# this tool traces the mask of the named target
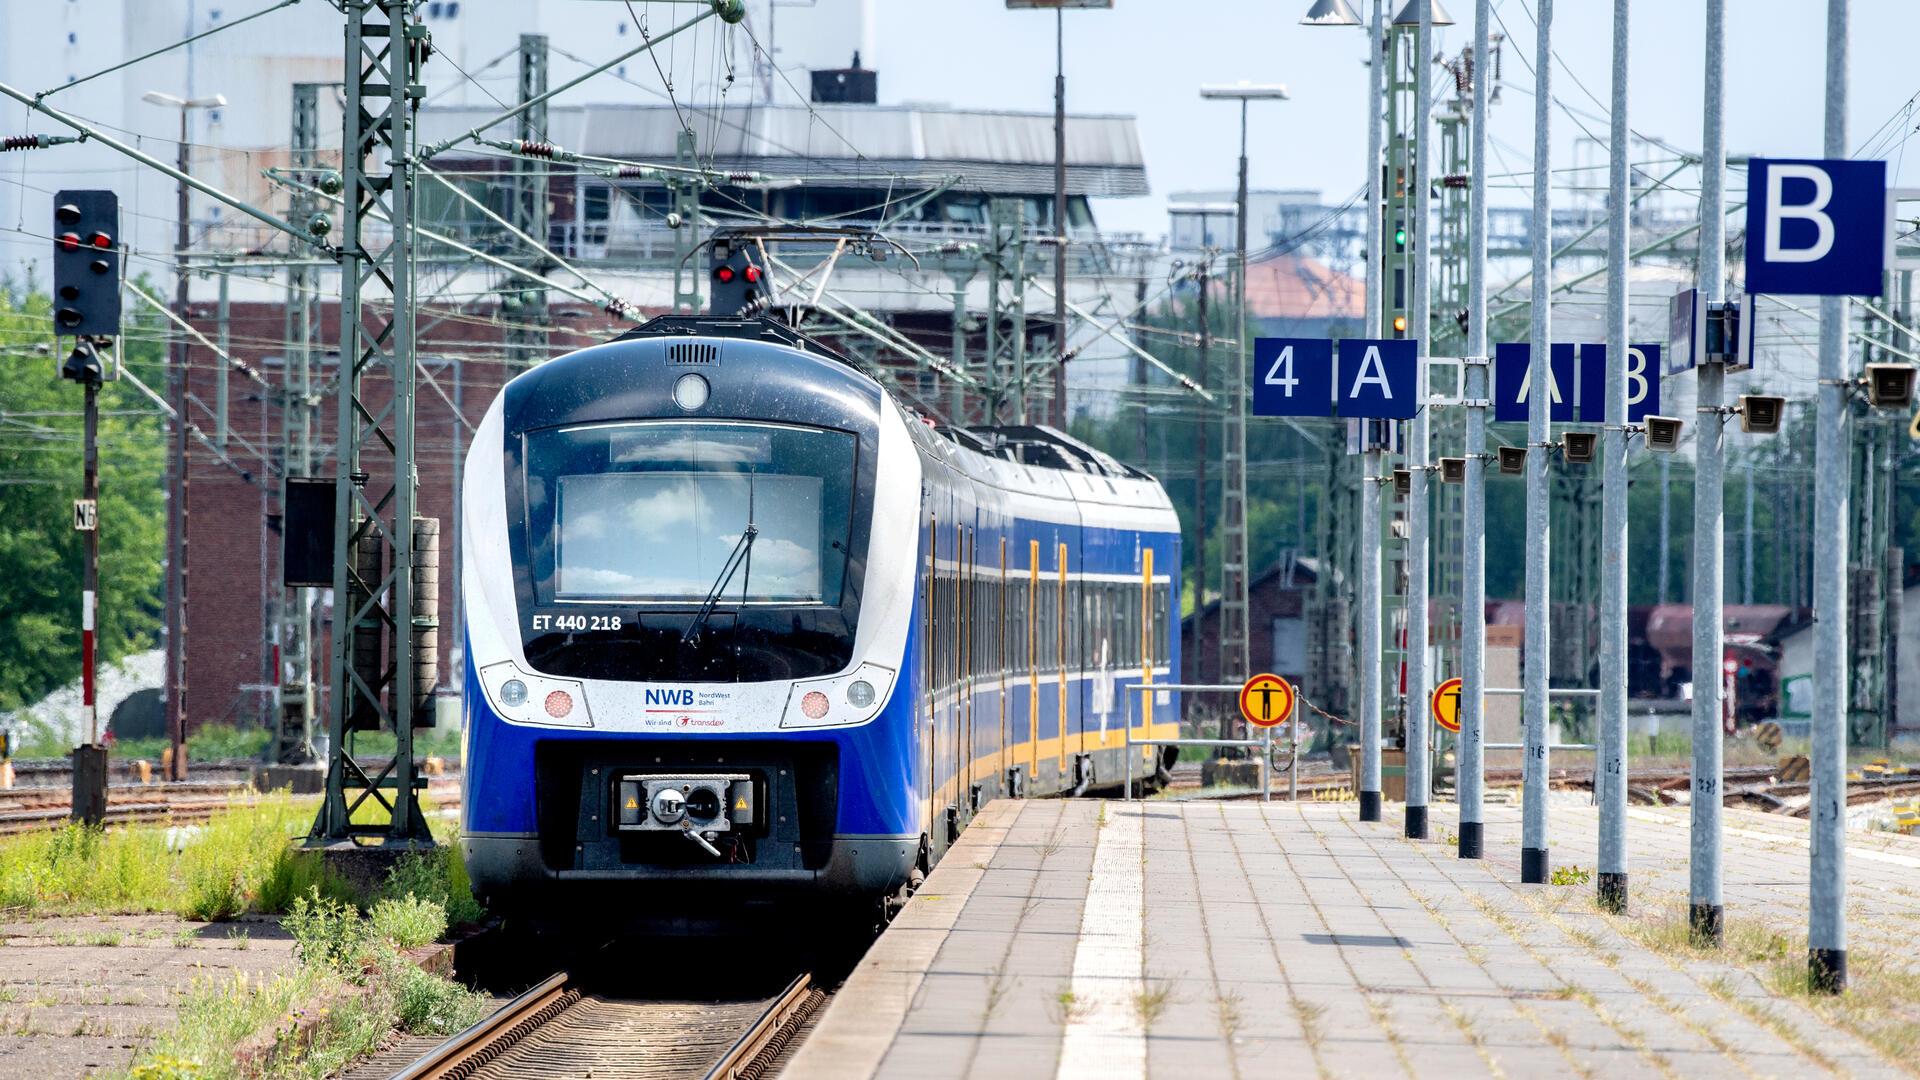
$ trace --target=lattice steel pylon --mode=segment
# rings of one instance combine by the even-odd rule
[[[412,739],[421,667],[433,652],[414,602],[417,587],[437,592],[437,529],[415,521],[417,485],[414,466],[416,351],[414,312],[415,109],[426,93],[419,73],[430,49],[427,29],[410,18],[418,0],[344,0],[346,77],[343,125],[341,260],[341,338],[334,538],[334,620],[330,660],[329,755],[326,796],[307,841],[313,845],[380,837],[387,847],[432,846],[433,840],[416,798],[418,777]],[[348,753],[347,731],[391,726],[396,750],[386,767],[370,775]],[[370,293],[382,288],[391,294],[391,316],[378,329],[368,329]],[[385,823],[353,823],[352,814],[371,798],[390,813]],[[388,458],[390,473],[376,479],[370,469],[380,455]],[[383,382],[391,394],[384,403],[365,396]],[[382,216],[391,227],[383,232],[372,224]]]
[[[287,271],[287,302],[284,310],[286,351],[282,368],[282,477],[307,477],[312,469],[312,411],[311,348],[314,330],[318,325],[318,268],[307,264],[300,249],[290,247]],[[274,760],[284,764],[306,763],[317,757],[313,742],[314,694],[310,594],[305,588],[283,587],[276,597],[274,641],[281,661],[274,675],[280,686]],[[298,171],[303,183],[313,183],[312,171],[318,167],[318,100],[321,83],[294,83],[292,89],[290,168]],[[294,186],[290,200],[288,221],[305,225],[318,210],[317,201],[300,186]]]
[[[529,367],[546,359],[549,353],[548,296],[546,288],[516,280],[507,283],[503,306],[508,316],[506,334],[510,358],[516,365]],[[548,40],[545,35],[523,34],[519,38],[518,103],[535,102],[516,118],[517,138],[525,145],[547,142],[548,110],[544,98],[548,88]],[[549,162],[518,154],[513,160],[508,219],[514,228],[543,244],[548,243],[549,219]],[[543,275],[552,268],[546,257],[535,252],[525,265]]]

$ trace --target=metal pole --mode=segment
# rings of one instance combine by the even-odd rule
[[[1670,468],[1671,456],[1662,454],[1659,463],[1659,530],[1657,588],[1658,602],[1665,605],[1670,599],[1669,584],[1670,574]]]
[[[1358,795],[1360,821],[1381,821],[1381,621],[1382,617],[1380,500],[1379,481],[1384,455],[1372,447],[1369,423],[1361,420],[1363,469],[1361,484],[1361,534],[1359,546],[1359,648],[1362,775]],[[1367,245],[1365,337],[1380,338],[1383,266],[1382,233],[1381,105],[1385,59],[1382,2],[1374,0],[1370,19],[1367,112]]]
[[[1469,338],[1465,388],[1467,400],[1466,460],[1463,499],[1463,534],[1460,732],[1456,757],[1456,787],[1459,810],[1458,853],[1461,858],[1483,858],[1485,579],[1485,467],[1488,384],[1486,156],[1491,0],[1476,0],[1469,210]]]
[[[186,626],[185,603],[187,542],[188,444],[188,344],[184,332],[175,332],[169,383],[169,403],[173,409],[173,438],[169,457],[167,634],[166,663],[166,718],[170,747],[165,776],[171,780],[186,780],[184,738],[186,686],[185,639]],[[190,167],[188,109],[181,107],[176,166],[181,178],[177,184],[176,219],[176,291],[174,305],[176,316],[185,321],[189,302],[186,254],[190,244],[188,171]]]
[[[1234,268],[1236,361],[1225,388],[1231,399],[1226,405],[1223,447],[1222,581],[1220,637],[1220,682],[1242,681],[1251,675],[1248,626],[1248,547],[1246,531],[1246,426],[1248,359],[1246,305],[1248,189],[1248,160],[1246,152],[1248,100],[1241,98],[1240,104],[1240,152],[1238,161],[1236,254]]]
[[[1601,550],[1597,793],[1599,817],[1597,897],[1602,908],[1618,913],[1627,909],[1628,875],[1625,828],[1627,772],[1626,703],[1627,694],[1628,488],[1627,376],[1629,340],[1630,132],[1628,121],[1629,37],[1629,0],[1614,0],[1609,190],[1608,289],[1606,304],[1607,360],[1602,454],[1604,463]]]
[[[1369,445],[1372,435],[1369,422],[1361,421],[1365,448],[1361,496],[1361,534],[1358,553],[1360,587],[1359,644],[1362,657],[1361,714],[1362,771],[1358,795],[1360,821],[1382,821],[1381,754],[1382,693],[1381,676],[1382,592],[1381,494],[1383,453]]]
[[[1815,518],[1814,531],[1815,695],[1811,734],[1811,875],[1808,956],[1809,977],[1815,988],[1838,993],[1846,986],[1844,806],[1849,665],[1847,643],[1848,600],[1846,575],[1851,433],[1845,387],[1847,307],[1844,297],[1822,297],[1820,313],[1819,382],[1816,416]],[[1847,158],[1848,0],[1828,0],[1824,148],[1827,158]]]
[[[216,261],[215,274],[217,281],[217,343],[222,357],[230,357],[230,283],[231,273]],[[222,362],[216,365],[218,381],[216,385],[216,443],[221,450],[226,450],[230,439],[230,392],[229,381],[230,363]]]
[[[1262,727],[1260,754],[1261,797],[1263,802],[1270,802],[1272,798],[1271,769],[1272,727]]]
[[[1415,48],[1416,92],[1414,155],[1408,182],[1413,191],[1414,253],[1408,264],[1413,281],[1410,333],[1417,343],[1419,362],[1415,382],[1417,410],[1410,424],[1406,462],[1410,474],[1408,518],[1406,648],[1407,675],[1405,835],[1419,840],[1428,837],[1429,712],[1421,708],[1428,699],[1429,540],[1430,510],[1428,495],[1429,478],[1430,412],[1427,404],[1432,276],[1429,243],[1430,226],[1429,133],[1431,126],[1431,2],[1422,2]]]
[[[1195,448],[1196,483],[1195,516],[1196,551],[1195,556],[1196,611],[1204,610],[1206,604],[1207,566],[1209,428],[1212,421],[1206,410],[1201,408],[1198,415]],[[1199,289],[1197,307],[1199,343],[1197,378],[1203,390],[1211,382],[1209,305],[1211,253],[1202,253],[1197,276]],[[1197,638],[1193,652],[1195,681],[1205,682],[1203,652]]]
[[[1297,703],[1289,714],[1288,721],[1290,744],[1290,760],[1288,781],[1289,802],[1298,802],[1299,747],[1298,707]]]
[[[1523,810],[1521,878],[1524,883],[1544,883],[1549,873],[1547,806],[1550,636],[1549,618],[1550,500],[1548,465],[1550,452],[1550,374],[1551,230],[1544,225],[1551,221],[1551,36],[1553,0],[1539,0],[1536,62],[1533,214],[1532,259],[1528,443],[1526,489],[1525,613]]]
[[[1068,342],[1067,301],[1067,223],[1064,46],[1064,8],[1056,8],[1055,148],[1054,179],[1056,245],[1054,252],[1055,345],[1056,361],[1052,376],[1052,402],[1049,414],[1055,427],[1064,430],[1067,424],[1066,399],[1066,370]]]
[[[1750,464],[1744,470],[1744,494],[1743,505],[1744,523],[1742,603],[1751,605],[1754,601],[1754,564],[1755,560],[1754,545],[1754,471]]]
[[[94,507],[93,527],[85,531],[83,537],[84,552],[82,630],[82,669],[84,705],[88,726],[88,744],[95,747],[100,743],[97,707],[97,663],[99,572],[99,532],[101,525],[98,509],[98,380],[90,377],[84,381],[84,428],[83,499]]]
[[[1693,581],[1691,830],[1689,927],[1696,944],[1719,945],[1723,935],[1721,840],[1723,757],[1721,667],[1723,660],[1723,438],[1724,367],[1716,363],[1698,363],[1698,422],[1694,495]],[[1724,296],[1724,261],[1724,0],[1707,0],[1699,287],[1710,308]]]

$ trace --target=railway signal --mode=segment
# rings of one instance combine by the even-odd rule
[[[54,226],[54,321],[57,336],[118,336],[121,322],[120,292],[119,219],[117,194],[106,190],[62,190],[55,197]]]

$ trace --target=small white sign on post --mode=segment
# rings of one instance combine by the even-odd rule
[[[73,520],[73,526],[76,531],[85,532],[95,531],[97,523],[97,504],[95,499],[78,499],[74,501]]]

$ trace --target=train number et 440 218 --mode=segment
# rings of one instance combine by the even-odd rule
[[[618,615],[595,615],[573,614],[552,615],[534,614],[532,629],[536,631],[583,632],[594,631],[619,631],[622,627],[622,618]]]

